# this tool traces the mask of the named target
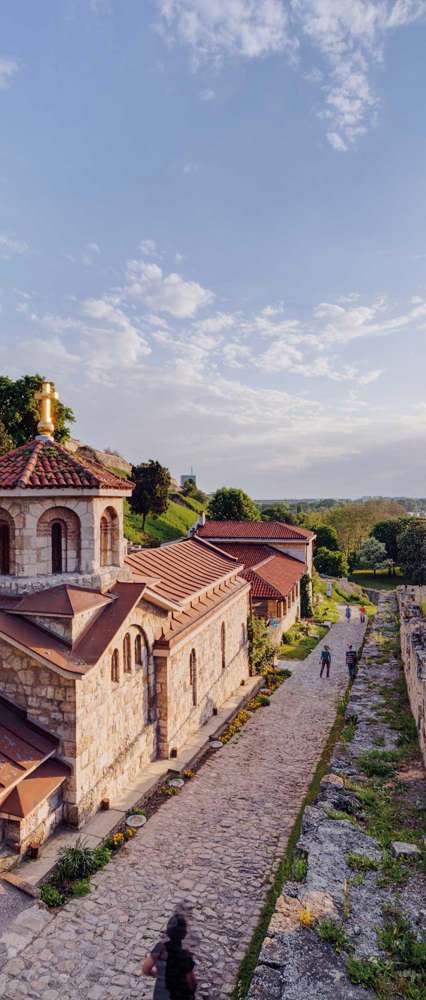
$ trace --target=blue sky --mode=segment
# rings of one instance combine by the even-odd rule
[[[426,0],[66,0],[3,0],[0,15],[0,353],[3,371],[13,376],[37,370],[56,381],[61,398],[75,409],[75,435],[99,447],[112,446],[136,462],[156,456],[176,474],[195,466],[201,486],[240,485],[257,497],[425,494],[426,449],[425,352],[426,310],[425,162]]]

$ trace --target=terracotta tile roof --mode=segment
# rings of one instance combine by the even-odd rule
[[[39,729],[27,720],[24,712],[5,703],[3,699],[0,703],[0,796],[33,770],[48,757],[56,751],[58,741],[54,738],[41,733]]]
[[[6,797],[0,805],[0,815],[7,815],[22,819],[29,815],[33,810],[60,786],[69,777],[71,772],[69,767],[56,759],[50,759],[43,763],[15,787]]]
[[[63,584],[46,590],[26,594],[11,605],[4,606],[0,596],[0,607],[5,609],[10,608],[14,613],[55,616],[71,618],[75,615],[90,609],[100,608],[110,603],[113,599],[110,595],[97,592],[89,589],[76,586]]]
[[[282,541],[292,540],[297,541],[305,541],[314,537],[314,533],[305,529],[276,521],[265,522],[261,521],[220,521],[208,520],[204,525],[199,527],[196,533],[200,537],[212,540],[233,539],[243,539]]]
[[[305,564],[298,560],[267,545],[220,542],[220,549],[239,559],[244,565],[243,577],[252,584],[252,596],[256,598],[263,598],[280,599],[287,596],[291,591],[293,587],[302,577],[306,569]]]
[[[143,594],[146,586],[145,581],[130,583],[116,583],[108,593],[115,599],[97,616],[94,624],[78,638],[76,643],[73,647],[72,654],[78,662],[82,661],[89,667],[96,664]]]
[[[52,489],[59,490],[67,488],[88,489],[111,489],[131,492],[133,484],[116,476],[104,467],[93,462],[78,459],[57,442],[45,438],[35,439],[0,457],[0,491],[18,489]]]
[[[181,639],[184,633],[212,613],[218,606],[238,592],[247,587],[247,582],[239,576],[235,579],[231,579],[221,584],[217,592],[204,595],[186,607],[180,612],[173,612],[171,619],[155,642],[154,649],[172,646],[176,642]]]
[[[240,566],[234,559],[210,544],[204,544],[199,538],[189,538],[155,548],[132,552],[127,555],[126,562],[136,577],[156,577],[160,580],[153,589],[161,596],[176,604],[185,604],[195,596],[217,585],[229,576],[238,572]]]

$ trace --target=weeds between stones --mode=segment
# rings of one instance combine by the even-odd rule
[[[326,918],[316,922],[315,929],[319,936],[324,940],[330,943],[338,954],[343,950],[350,950],[350,944],[347,938],[343,925],[330,918]]]
[[[298,882],[304,882],[306,878],[308,869],[308,864],[307,859],[303,856],[299,856],[294,858],[292,865],[291,872],[291,879]]]
[[[395,998],[406,1000],[424,1000],[426,993],[426,937],[419,938],[412,929],[408,921],[399,910],[393,907],[384,907],[382,912],[383,918],[383,928],[377,932],[377,941],[380,948],[387,954],[387,958],[364,959],[349,955],[346,966],[348,977],[352,983],[374,990],[380,999]]]
[[[380,862],[370,858],[366,855],[354,853],[348,853],[346,857],[346,862],[351,869],[358,872],[366,872],[372,870],[377,870],[380,866]]]

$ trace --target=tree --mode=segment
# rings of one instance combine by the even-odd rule
[[[312,582],[309,573],[305,573],[302,577],[300,581],[301,616],[304,618],[309,618],[313,616],[312,599]]]
[[[413,584],[424,585],[426,582],[426,519],[413,519],[403,530],[399,536],[398,541],[398,558],[399,564],[403,572]]]
[[[315,546],[317,550],[321,548],[326,548],[330,551],[338,551],[339,546],[336,528],[323,524],[319,524],[313,529],[316,534]]]
[[[3,423],[0,420],[0,456],[5,454],[10,451],[14,449],[14,443],[11,437],[7,431]]]
[[[292,525],[296,523],[296,517],[285,504],[277,503],[261,508],[261,517],[262,521],[280,521]]]
[[[12,442],[12,447],[18,447],[34,437],[37,433],[37,424],[39,420],[39,405],[35,396],[41,385],[43,380],[42,376],[37,375],[26,375],[16,380],[11,379],[5,376],[0,376],[0,419]],[[62,442],[68,439],[70,435],[69,424],[75,420],[72,409],[57,401],[55,408],[55,439]]]
[[[260,673],[267,667],[273,664],[275,654],[275,650],[270,638],[268,627],[266,620],[252,615],[248,619],[249,659],[252,670],[256,673]]]
[[[340,551],[332,551],[325,547],[317,549],[314,560],[315,566],[318,572],[324,575],[335,577],[343,577],[347,576],[348,570],[348,565],[346,557],[344,553]]]
[[[395,564],[398,559],[398,537],[401,532],[410,522],[410,518],[394,518],[380,521],[376,524],[370,534],[385,545],[388,558]]]
[[[148,462],[132,467],[131,479],[136,483],[130,502],[133,511],[142,515],[142,529],[144,530],[147,515],[151,513],[157,516],[165,512],[168,505],[168,494],[171,482],[171,478],[169,470],[161,465],[158,461],[150,459]]]
[[[382,567],[386,561],[387,553],[385,544],[372,536],[364,541],[358,552],[358,565],[364,568],[373,569],[375,576],[377,569]]]
[[[260,510],[252,499],[242,489],[223,487],[217,490],[209,502],[208,509],[208,517],[214,520],[228,520],[255,521],[260,520]]]

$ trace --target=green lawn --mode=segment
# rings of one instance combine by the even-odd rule
[[[124,528],[125,538],[137,544],[146,544],[153,540],[160,542],[172,541],[186,535],[189,529],[194,523],[198,514],[203,508],[202,504],[190,498],[190,506],[185,506],[173,500],[170,501],[166,513],[156,518],[151,516],[147,517],[145,525],[145,533],[142,532],[142,516],[132,512],[127,501],[125,501]]]
[[[283,638],[283,641],[279,648],[279,656],[283,659],[293,659],[302,660],[306,658],[309,654],[325,636],[329,630],[326,627],[316,622],[310,623],[303,621],[292,626]]]
[[[373,572],[365,570],[354,570],[348,579],[352,582],[359,584],[361,586],[379,590],[394,590],[398,586],[404,585],[409,582],[401,573],[398,568],[396,577],[390,576],[386,570],[378,570],[375,576]]]

